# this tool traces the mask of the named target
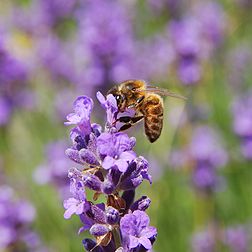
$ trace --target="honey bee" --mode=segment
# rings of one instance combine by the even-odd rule
[[[163,126],[163,115],[164,111],[163,100],[161,96],[169,96],[182,99],[186,99],[185,97],[175,94],[165,89],[147,85],[145,81],[141,80],[127,80],[115,86],[107,92],[108,94],[112,94],[116,99],[119,112],[124,112],[128,109],[134,109],[135,113],[134,117],[122,116],[116,120],[120,122],[125,123],[118,131],[126,130],[143,119],[144,123],[145,133],[148,139],[151,143],[155,142],[159,137],[161,133]]]

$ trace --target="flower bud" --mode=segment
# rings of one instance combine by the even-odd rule
[[[99,163],[95,155],[89,150],[85,149],[81,149],[79,152],[80,160],[81,158],[82,162],[93,165],[99,165]]]
[[[102,250],[101,246],[97,246],[97,243],[96,242],[92,240],[87,238],[88,239],[83,239],[82,242],[85,249],[85,250],[95,252],[103,252],[103,248]]]
[[[109,180],[105,180],[102,184],[102,192],[109,195],[109,194],[113,194],[111,193],[113,192],[115,188],[114,184],[110,181]]]
[[[82,162],[79,156],[79,154],[78,150],[72,149],[73,148],[70,148],[66,149],[65,153],[68,157],[69,158],[73,161],[77,163],[82,164]]]
[[[110,206],[108,208],[107,206],[106,213],[106,221],[107,223],[112,225],[117,223],[119,220],[119,211],[116,209]]]
[[[138,210],[144,211],[149,207],[151,202],[150,198],[147,197],[147,196],[143,196],[135,202],[133,204],[130,209],[133,211]]]
[[[94,224],[90,229],[90,234],[94,236],[102,236],[106,234],[110,231],[108,226],[105,224]]]
[[[85,175],[84,173],[82,180],[83,178],[83,182],[85,186],[92,190],[99,191],[101,191],[101,187],[102,183],[98,177],[90,173],[86,173]]]

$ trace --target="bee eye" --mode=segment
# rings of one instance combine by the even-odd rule
[[[118,103],[121,99],[121,96],[120,95],[116,95],[116,97],[115,97]]]
[[[136,91],[136,88],[134,87],[133,86],[132,91]]]

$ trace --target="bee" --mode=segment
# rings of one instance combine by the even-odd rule
[[[125,123],[119,130],[120,131],[125,130],[129,128],[142,120],[144,120],[145,133],[148,139],[151,143],[155,142],[159,137],[161,133],[163,126],[163,117],[164,109],[163,100],[161,96],[168,96],[182,99],[186,99],[185,97],[175,94],[165,89],[147,85],[145,81],[141,80],[127,80],[115,86],[108,91],[108,94],[112,94],[116,99],[119,112],[124,112],[129,109],[134,109],[135,113],[134,117],[122,116],[116,120],[120,122]]]

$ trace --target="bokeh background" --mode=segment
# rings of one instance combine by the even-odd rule
[[[64,252],[84,250],[81,241],[87,234],[76,235],[80,224],[77,216],[68,221],[63,218],[64,211],[62,203],[69,193],[67,172],[73,165],[63,153],[69,144],[69,129],[63,125],[66,116],[72,109],[72,103],[78,95],[87,95],[94,99],[95,105],[92,121],[102,123],[105,116],[96,99],[97,90],[104,93],[115,84],[128,79],[143,79],[152,84],[186,96],[186,102],[168,97],[164,99],[165,112],[163,132],[159,140],[152,145],[143,136],[143,125],[139,125],[128,131],[129,135],[137,138],[136,152],[147,158],[151,164],[151,171],[154,181],[150,187],[148,183],[142,184],[137,194],[146,194],[153,200],[149,212],[152,224],[158,228],[158,237],[153,251],[200,252],[224,251],[241,252],[252,251],[252,90],[252,2],[248,0],[222,0],[216,1],[194,0],[4,0],[0,1],[0,251],[57,251]]]

